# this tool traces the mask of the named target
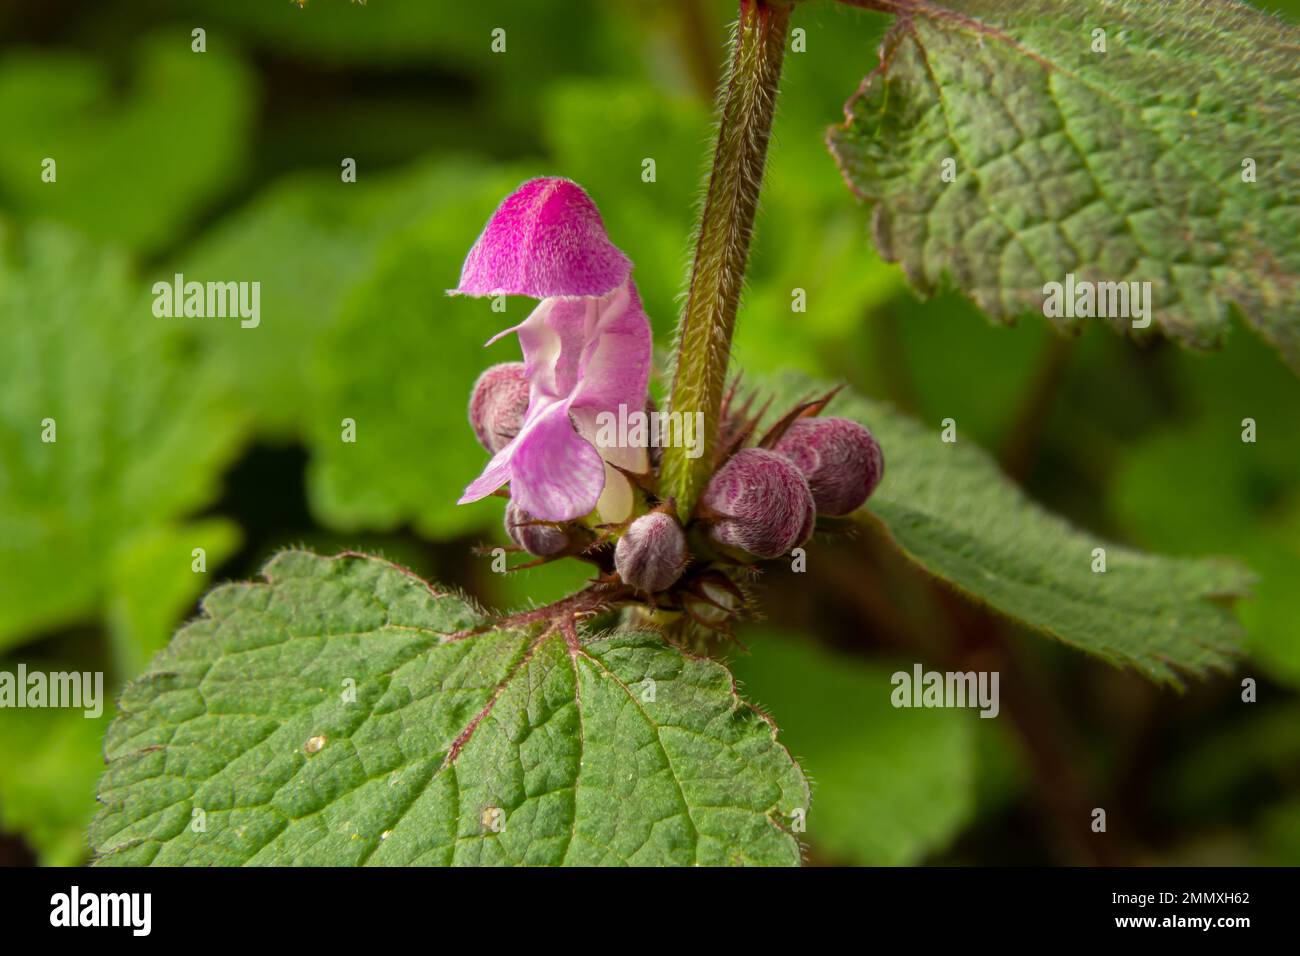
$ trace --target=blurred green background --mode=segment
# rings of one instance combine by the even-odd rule
[[[483,351],[482,342],[532,307],[444,297],[493,206],[524,177],[561,174],[581,182],[598,202],[613,240],[629,254],[660,345],[669,342],[688,263],[690,231],[709,152],[711,102],[735,6],[711,0],[507,2],[266,0],[31,0],[0,6],[0,669],[104,670],[110,694],[140,670],[215,581],[250,577],[283,545],[375,551],[501,608],[556,597],[584,577],[577,565],[495,576],[474,545],[501,543],[500,502],[453,503],[485,458],[464,419],[470,385],[485,365],[517,357],[512,338]],[[772,713],[815,787],[808,836],[810,863],[1300,863],[1300,381],[1240,326],[1222,353],[1194,356],[1164,344],[1140,349],[1099,327],[1068,343],[1036,319],[998,328],[954,293],[920,303],[868,241],[868,214],[844,188],[821,138],[875,59],[885,17],[812,0],[795,12],[807,51],[789,55],[735,357],[758,375],[792,367],[847,382],[934,425],[950,415],[1039,501],[1100,535],[1166,553],[1237,555],[1261,576],[1256,597],[1239,608],[1251,639],[1237,670],[1175,693],[1050,643],[951,598],[869,537],[835,543],[808,575],[767,574],[766,617],[731,660],[748,696]],[[81,864],[110,707],[98,721],[74,711],[0,709],[0,864]],[[893,711],[888,674],[916,660],[936,669],[984,667],[1002,670],[1002,716],[982,721],[971,711]],[[181,271],[188,279],[262,282],[260,328],[220,319],[154,319],[150,286]],[[1261,438],[1242,454],[1240,420],[1255,417]],[[1089,832],[1091,807],[1107,808],[1108,833]],[[1258,703],[1240,702],[1241,678],[1259,681]],[[38,441],[43,418],[57,420],[57,443]],[[791,314],[792,289],[807,290],[807,313]],[[41,182],[43,158],[56,159],[58,183]],[[356,159],[357,183],[341,182],[343,159]],[[341,442],[342,419],[356,420],[357,442]],[[206,53],[191,52],[194,28],[206,30]],[[191,571],[195,547],[206,549],[207,572]],[[506,52],[491,51],[493,29],[505,29]]]

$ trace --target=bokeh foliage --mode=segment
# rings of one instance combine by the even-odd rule
[[[558,596],[583,578],[580,569],[553,566],[502,579],[471,548],[502,543],[499,502],[453,505],[483,460],[463,417],[469,388],[482,366],[516,357],[510,340],[482,350],[488,336],[526,316],[530,302],[447,299],[462,258],[497,199],[528,175],[568,175],[592,192],[612,237],[629,254],[660,345],[667,347],[684,283],[693,215],[708,152],[711,95],[732,10],[727,2],[527,4],[312,0],[304,11],[286,1],[62,2],[0,10],[0,230],[0,665],[106,671],[113,693],[157,651],[215,581],[251,577],[270,553],[289,544],[372,550],[504,608]],[[1068,342],[1034,319],[1001,328],[951,292],[922,304],[870,246],[867,214],[848,194],[821,140],[875,59],[886,18],[812,0],[795,13],[808,51],[789,57],[734,356],[755,377],[789,370],[839,380],[935,429],[949,415],[1035,498],[1100,537],[1173,555],[1239,557],[1259,576],[1253,599],[1238,604],[1250,651],[1233,672],[1177,695],[1058,647],[1033,643],[1009,626],[983,643],[990,625],[865,539],[830,547],[803,576],[770,574],[769,620],[731,660],[748,695],[771,711],[814,786],[806,843],[818,863],[1077,861],[1041,796],[1052,766],[1011,720],[884,707],[888,672],[917,659],[932,667],[1010,653],[1041,683],[1057,749],[1078,765],[1077,793],[1118,810],[1106,850],[1127,861],[1300,862],[1300,741],[1295,734],[1300,657],[1300,381],[1239,327],[1220,353],[1191,354],[1155,341],[1141,348],[1097,327]],[[98,721],[58,712],[0,710],[0,853],[59,865],[82,861],[110,707]],[[148,287],[179,272],[188,278],[261,281],[262,324],[153,318]],[[1240,704],[1240,678],[1260,680],[1260,703]],[[339,181],[342,157],[357,159],[358,183]],[[1240,443],[1242,418],[1257,419],[1259,442]],[[58,159],[58,183],[41,183],[40,161]],[[44,417],[57,419],[58,443],[38,441]],[[490,30],[507,28],[507,53],[490,52]],[[189,51],[193,27],[207,29],[207,53]],[[342,419],[357,421],[356,444],[340,441]],[[194,547],[207,549],[207,572],[190,570]],[[791,313],[793,289],[806,290],[807,312]],[[640,175],[646,157],[657,161],[653,184]]]

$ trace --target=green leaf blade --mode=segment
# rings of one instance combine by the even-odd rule
[[[541,626],[495,627],[468,603],[382,561],[352,554],[330,559],[287,551],[267,566],[267,584],[231,585],[210,594],[203,618],[182,630],[145,677],[129,685],[107,743],[109,766],[99,789],[104,806],[90,836],[103,864],[335,865],[798,864],[800,847],[781,825],[796,806],[807,806],[806,782],[764,718],[735,696],[729,675],[719,664],[685,657],[651,634],[619,634],[574,641]]]
[[[1233,304],[1241,309],[1251,327],[1300,370],[1300,186],[1295,157],[1300,141],[1300,118],[1292,103],[1300,69],[1294,51],[1300,31],[1245,5],[1211,0],[1174,5],[1137,2],[1070,4],[1046,0],[1011,5],[990,0],[956,0],[945,5],[900,2],[885,5],[904,15],[886,38],[880,66],[846,107],[846,122],[831,130],[827,140],[851,189],[875,207],[873,230],[883,256],[900,262],[915,286],[927,295],[949,280],[991,315],[1006,320],[1044,309],[1044,284],[1074,276],[1094,282],[1151,281],[1151,326],[1190,348],[1221,345]],[[1106,29],[1106,52],[1093,52],[1093,29]],[[955,160],[955,180],[946,183],[939,174],[945,159]],[[1255,182],[1242,181],[1243,160],[1255,162]],[[1120,329],[1143,335],[1124,317],[1110,319]]]

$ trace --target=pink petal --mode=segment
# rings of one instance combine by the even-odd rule
[[[569,396],[578,384],[581,370],[581,362],[590,327],[594,327],[597,321],[599,300],[592,298],[550,298],[542,301],[526,320],[514,329],[518,334],[525,361],[525,373],[529,379],[535,394],[541,393],[555,400]]]
[[[631,273],[631,261],[609,241],[596,206],[578,184],[561,178],[540,178],[527,181],[499,205],[466,258],[456,293],[478,296],[516,294],[539,298],[558,296],[602,296],[626,282]]]
[[[627,286],[603,300],[597,322],[584,347],[580,371],[581,383],[571,405],[575,410],[588,408],[617,411],[620,404],[626,404],[629,412],[644,410],[652,361],[652,336],[650,327],[634,283],[629,281]]]
[[[464,504],[479,500],[491,494],[511,479],[511,450],[519,439],[517,437],[495,454],[478,478],[468,485],[457,503]]]
[[[617,410],[620,404],[627,404],[629,411],[643,409],[652,361],[652,332],[633,282],[601,298],[564,298],[544,300],[525,321],[511,330],[518,333],[525,360],[525,372],[531,383],[535,399],[540,395],[554,400],[570,398],[572,410]]]
[[[511,454],[511,497],[520,507],[542,520],[565,521],[585,516],[595,508],[605,482],[605,465],[598,451],[574,430],[567,413],[567,403],[558,403],[546,409],[522,431]]]

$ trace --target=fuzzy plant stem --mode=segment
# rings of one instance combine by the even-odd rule
[[[712,473],[731,343],[763,173],[789,25],[790,7],[780,0],[741,0],[729,76],[722,96],[716,146],[697,237],[687,302],[678,327],[671,409],[693,419],[696,412],[703,412],[703,454],[689,459],[686,447],[664,448],[660,480],[661,495],[675,499],[679,515],[690,516]]]

